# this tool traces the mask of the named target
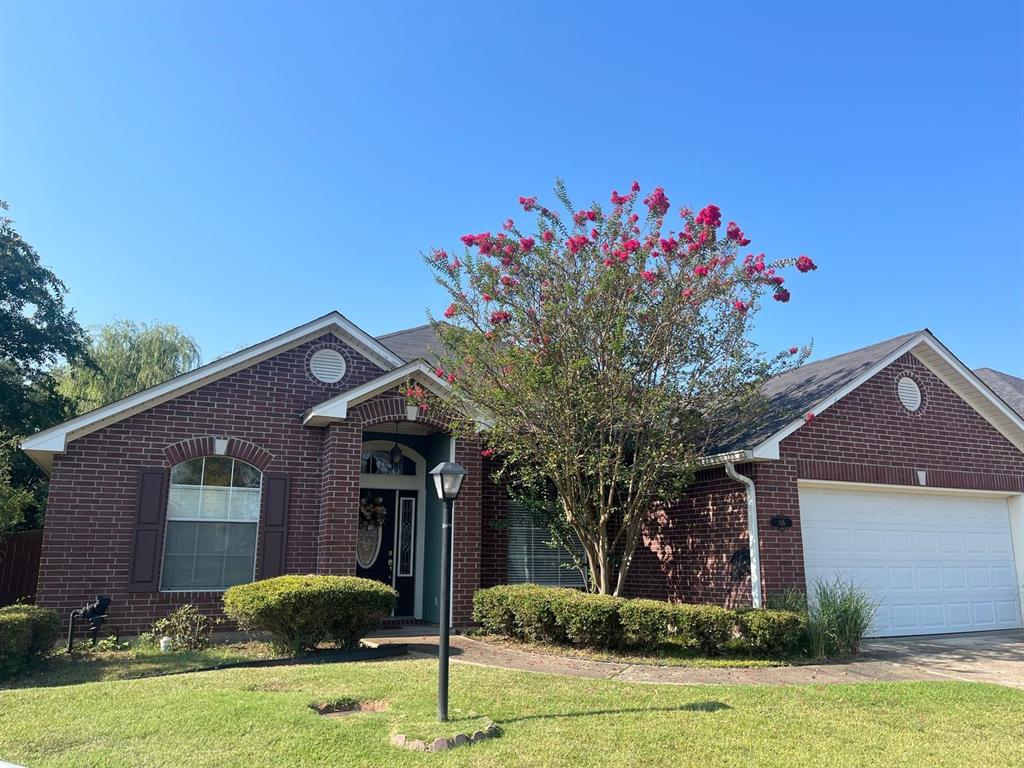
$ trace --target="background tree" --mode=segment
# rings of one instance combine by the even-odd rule
[[[78,360],[86,349],[86,335],[65,303],[66,287],[51,270],[42,265],[39,255],[15,230],[12,219],[0,212],[0,535],[17,525],[38,523],[45,503],[46,477],[16,446],[22,437],[61,420],[65,414],[66,404],[57,391],[49,371],[57,362]],[[8,211],[8,205],[0,200],[0,211]]]
[[[558,500],[554,529],[569,527],[583,546],[593,591],[621,594],[642,530],[660,504],[678,498],[716,436],[760,412],[759,385],[768,377],[801,361],[807,352],[794,348],[767,359],[750,340],[751,325],[765,295],[785,304],[791,298],[780,270],[793,265],[802,273],[816,268],[806,256],[767,262],[763,254],[737,255],[750,242],[733,221],[722,230],[720,209],[710,204],[697,213],[683,207],[675,230],[666,231],[670,202],[660,187],[639,202],[638,183],[625,195],[612,192],[610,212],[598,204],[576,211],[559,181],[555,189],[568,220],[529,197],[519,199],[524,210],[538,216],[528,232],[507,219],[500,234],[464,235],[461,258],[437,249],[424,257],[453,301],[444,313],[447,323],[434,323],[447,348],[438,373],[448,378],[457,410],[486,414],[485,455],[500,454],[520,496],[534,498],[549,494]]]
[[[94,334],[86,357],[57,371],[58,390],[72,405],[76,413],[83,413],[172,378],[195,368],[201,362],[200,350],[195,340],[174,325],[157,323],[147,324],[118,319],[101,327]]]

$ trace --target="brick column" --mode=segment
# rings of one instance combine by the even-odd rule
[[[356,575],[356,543],[358,519],[362,426],[356,419],[344,422],[330,425],[326,430],[322,455],[322,473],[318,533],[317,572],[322,574],[343,575]]]
[[[791,587],[803,590],[805,585],[804,565],[797,479],[797,462],[790,459],[746,465],[755,484],[757,496],[763,594],[766,599],[771,592]],[[770,523],[772,516],[777,514],[790,517],[794,524],[789,528],[773,528]]]
[[[468,473],[454,507],[453,586],[452,598],[454,626],[464,626],[472,622],[472,601],[474,593],[480,587],[481,549],[481,536],[483,472],[479,440],[455,439],[455,461],[463,465]]]

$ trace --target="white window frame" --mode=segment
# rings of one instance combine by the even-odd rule
[[[233,479],[236,461],[248,465],[259,473],[261,484],[256,488],[259,504],[256,521],[252,521],[224,518],[174,517],[170,516],[170,494],[173,486],[168,479],[168,496],[163,531],[163,536],[160,566],[160,592],[169,594],[200,593],[220,594],[230,587],[212,588],[164,588],[163,584],[165,568],[168,525],[173,522],[211,523],[215,524],[220,523],[255,526],[252,574],[248,583],[256,581],[257,553],[259,549],[259,526],[262,515],[262,485],[264,477],[263,471],[249,463],[230,456],[204,456],[188,458],[174,467],[200,457],[203,461],[203,467],[200,475],[201,481],[205,474],[205,462],[207,458],[226,458],[232,460],[231,477],[229,484],[229,507],[231,494],[234,488],[230,483]],[[202,507],[202,489],[215,486],[200,485],[199,503],[198,508]]]
[[[399,496],[395,527],[395,578],[403,578],[412,577],[415,572],[416,538],[416,516],[417,498],[409,496]],[[403,517],[407,515],[411,518],[412,530],[412,537],[410,544],[409,568],[404,572],[401,567],[401,555],[400,548]]]

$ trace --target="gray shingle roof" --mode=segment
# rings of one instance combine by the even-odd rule
[[[1011,408],[1020,416],[1024,417],[1024,379],[989,368],[981,368],[974,371],[977,376],[987,385]]]
[[[431,363],[436,363],[439,352],[443,346],[441,341],[430,324],[394,332],[377,337],[375,339],[408,362],[421,357]]]
[[[765,382],[761,390],[767,401],[767,409],[753,422],[739,427],[708,451],[710,455],[754,448],[785,427],[795,419],[811,410],[818,403],[854,381],[922,331],[915,331],[843,354],[807,363],[793,370],[774,377]]]
[[[711,455],[752,448],[766,440],[830,395],[846,386],[922,331],[915,331],[846,353],[805,364],[794,370],[769,379],[761,389],[767,400],[767,408],[754,422],[740,425],[707,452]],[[378,336],[377,340],[408,362],[419,357],[435,364],[442,343],[430,324]],[[1024,400],[1024,392],[1019,396]]]

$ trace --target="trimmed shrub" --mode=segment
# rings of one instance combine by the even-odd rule
[[[618,610],[622,631],[623,644],[628,647],[653,651],[663,644],[670,635],[670,627],[674,627],[673,616],[674,605],[666,602],[646,599],[631,599],[620,602]]]
[[[804,615],[791,611],[764,609],[752,609],[737,613],[737,622],[740,633],[750,650],[771,655],[792,655],[797,652],[804,638],[807,628],[807,621]]]
[[[815,581],[809,600],[808,635],[811,653],[816,657],[842,657],[858,655],[862,641],[873,620],[878,604],[864,589],[838,578],[834,581]]]
[[[393,588],[377,581],[348,576],[306,575],[287,575],[232,587],[223,594],[225,612],[243,628],[268,632],[276,649],[295,655],[314,649],[322,642],[331,641],[341,649],[353,648],[363,636],[381,626],[384,619],[392,613],[398,594]]]
[[[562,593],[553,596],[550,604],[556,625],[563,631],[568,642],[575,645],[596,648],[615,648],[621,644],[622,634],[619,612],[621,606],[628,601],[606,595],[590,594],[567,589],[557,590]]]
[[[473,615],[474,621],[478,622],[484,630],[492,634],[509,637],[516,636],[515,616],[511,602],[512,594],[516,587],[504,585],[475,591],[473,600],[474,604]]]
[[[737,617],[735,612],[715,605],[698,605],[681,604],[672,606],[672,618],[676,635],[686,644],[697,648],[703,653],[710,655],[720,652],[724,644],[732,637]]]
[[[553,603],[565,590],[524,584],[511,587],[509,594],[509,605],[514,617],[514,628],[515,636],[530,641],[551,642],[555,643],[564,642],[567,638],[564,631],[556,622],[553,610]]]
[[[151,629],[151,634],[158,639],[164,636],[170,637],[172,641],[172,647],[176,650],[201,650],[209,647],[214,626],[222,620],[205,616],[194,606],[189,603],[178,608],[168,616],[154,622]]]
[[[25,669],[52,650],[60,633],[60,620],[56,611],[33,605],[14,605],[0,609],[0,677],[9,676]]]

